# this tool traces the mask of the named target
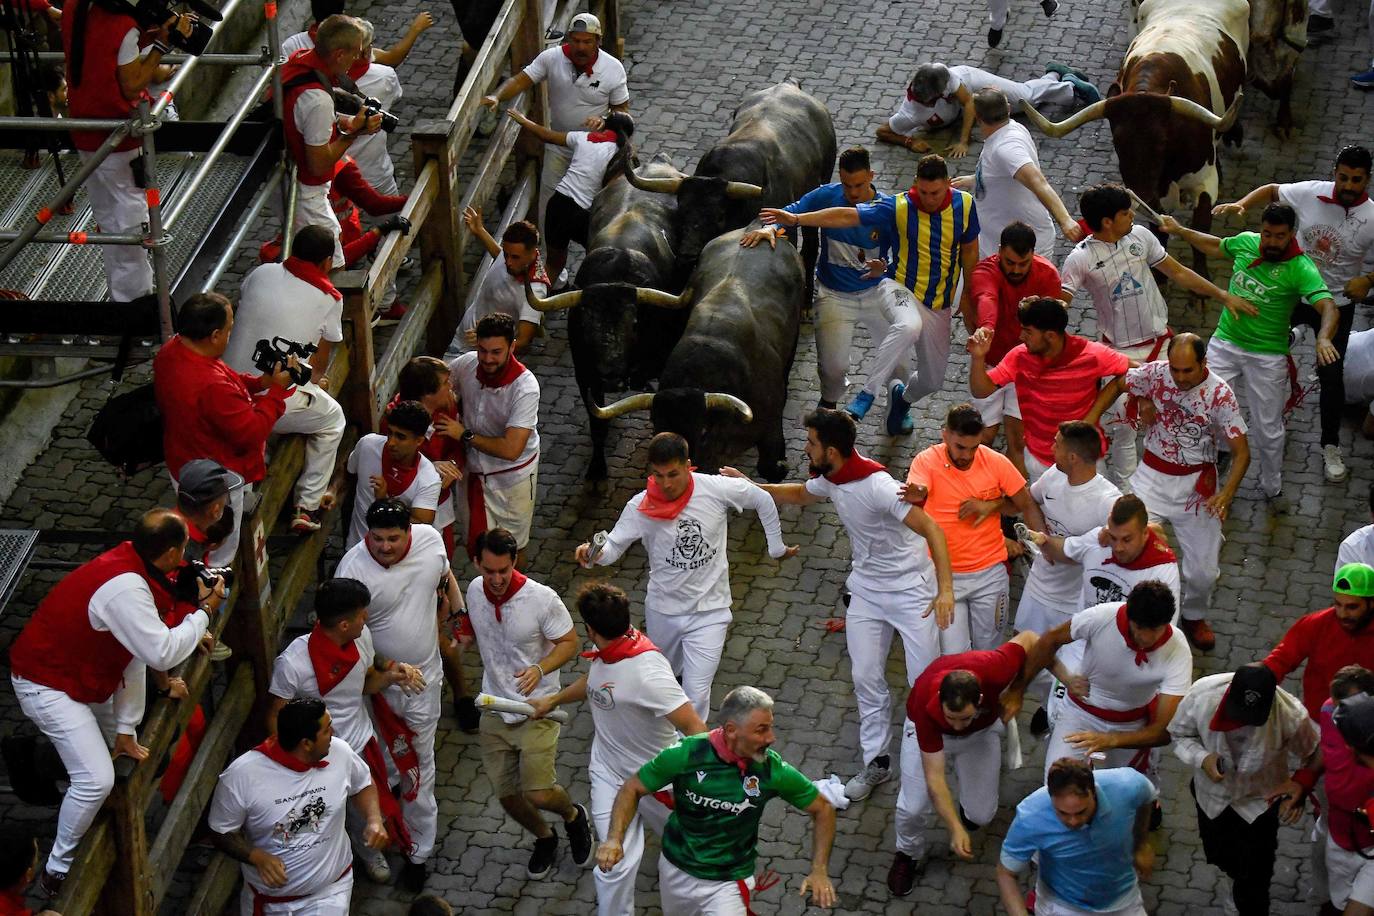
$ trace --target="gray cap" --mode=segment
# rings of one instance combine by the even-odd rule
[[[194,459],[184,464],[177,476],[177,486],[178,498],[187,503],[198,505],[206,504],[244,485],[244,478],[211,459]]]
[[[1357,752],[1366,753],[1374,753],[1374,696],[1364,693],[1356,693],[1340,701],[1333,712],[1333,722],[1348,745]]]
[[[578,14],[573,17],[567,29],[568,34],[579,32],[592,34],[599,37],[603,35],[602,25],[596,16],[588,12]]]
[[[936,63],[923,63],[916,68],[910,83],[910,88],[917,101],[922,101],[944,95],[950,82],[951,75],[948,69],[944,64]]]

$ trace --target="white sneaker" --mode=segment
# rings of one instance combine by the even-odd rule
[[[1340,482],[1346,480],[1348,476],[1348,471],[1343,461],[1340,445],[1328,445],[1323,447],[1324,463],[1324,471],[1325,479],[1329,482]]]
[[[392,873],[389,863],[382,851],[363,847],[355,849],[355,855],[361,863],[368,880],[375,884],[384,885],[391,883]]]
[[[890,767],[883,767],[874,762],[867,765],[855,776],[846,783],[844,791],[845,796],[853,802],[867,798],[875,787],[889,780],[893,775]]]

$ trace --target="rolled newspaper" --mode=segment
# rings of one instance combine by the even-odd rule
[[[532,717],[536,711],[529,704],[483,693],[479,693],[475,699],[475,704],[478,708]],[[562,723],[569,722],[569,717],[567,711],[560,709],[555,709],[545,717]]]
[[[585,567],[590,568],[595,565],[597,560],[604,549],[608,539],[608,533],[603,530],[595,533],[591,539]]]
[[[1018,522],[1014,526],[1014,531],[1018,540],[1022,543],[1028,553],[1033,557],[1038,558],[1042,557],[1043,553],[1041,548],[1032,537],[1030,529],[1024,523]]]

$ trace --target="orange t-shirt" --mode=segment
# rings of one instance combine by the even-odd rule
[[[907,478],[907,484],[926,486],[928,494],[924,509],[941,528],[946,538],[952,571],[958,574],[981,571],[1008,559],[999,513],[990,514],[979,524],[974,517],[959,519],[959,507],[967,499],[991,500],[1014,495],[1025,489],[1027,483],[1007,457],[984,446],[978,448],[972,465],[966,470],[960,470],[949,461],[945,445],[941,442],[922,451],[913,458]]]

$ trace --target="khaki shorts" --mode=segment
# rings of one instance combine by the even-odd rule
[[[538,472],[537,467],[528,477],[509,487],[494,487],[485,481],[483,494],[488,530],[499,527],[507,529],[513,534],[520,549],[524,549],[529,542],[537,488]]]
[[[479,745],[484,767],[498,797],[509,797],[525,792],[546,790],[556,785],[555,758],[560,723],[546,719],[523,722],[508,726],[497,714],[489,712],[482,714],[479,731]]]

